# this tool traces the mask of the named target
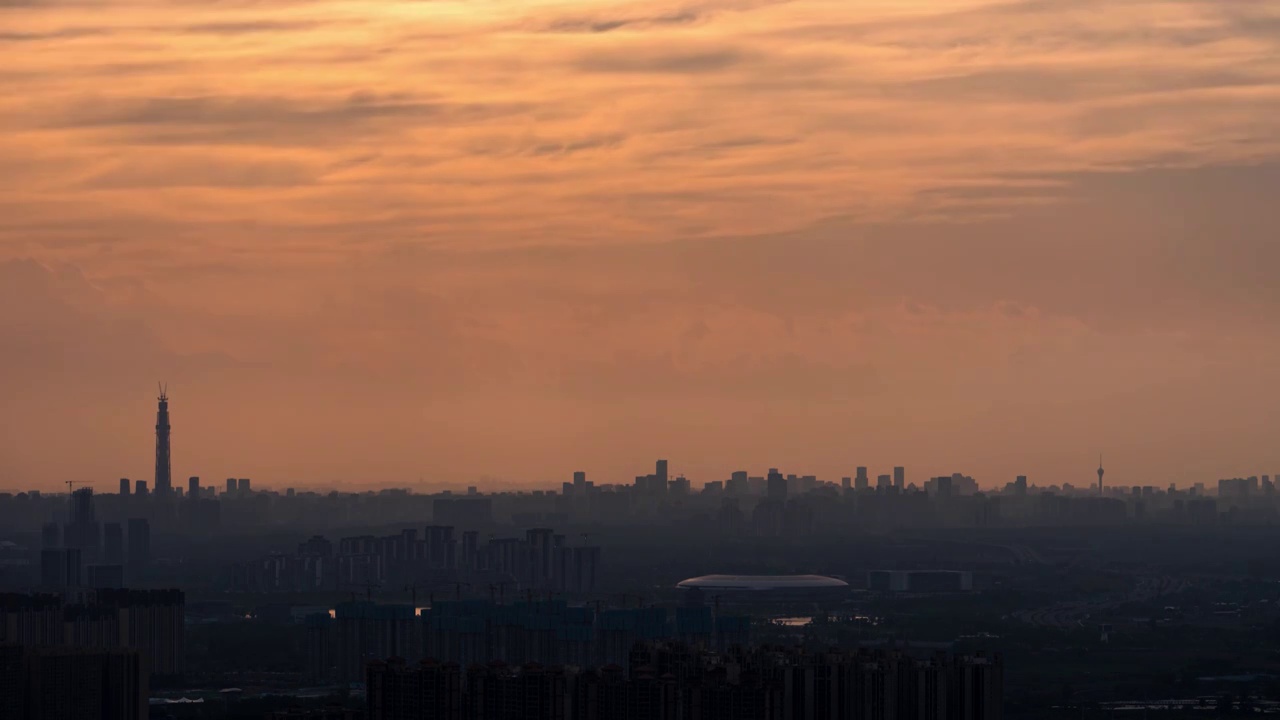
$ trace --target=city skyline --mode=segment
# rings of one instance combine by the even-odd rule
[[[330,489],[369,489],[404,488],[433,491],[479,488],[483,492],[497,492],[520,489],[554,489],[564,478],[522,478],[511,480],[482,475],[472,477],[450,478],[418,478],[414,481],[369,481],[346,485],[335,483],[310,485],[295,478],[277,478],[273,484],[259,483],[259,487],[284,488],[303,490]],[[154,473],[145,480],[121,476],[118,481],[122,494],[128,494],[135,480],[141,488],[150,486],[157,495],[164,496],[173,491],[168,384],[161,382],[158,386],[154,447]],[[873,473],[899,492],[907,487],[923,488],[925,481],[939,476],[968,475],[962,470],[947,472],[926,472],[915,478],[908,478],[906,466],[893,464],[892,475]],[[1024,472],[1019,472],[1013,478],[1037,487],[1071,486],[1077,489],[1093,487],[1098,495],[1104,492],[1102,458],[1100,453],[1096,472],[1097,481],[1082,484],[1075,478],[1043,478],[1042,482]],[[816,477],[821,482],[837,485],[844,481],[846,487],[854,474],[869,481],[867,464],[838,469],[836,477],[822,476],[815,473],[791,471],[783,474],[793,477],[800,475]],[[1211,485],[1224,477],[1220,475],[1213,478],[1203,478],[1182,484],[1148,479],[1135,480],[1134,485],[1151,487]],[[743,473],[765,476],[758,468],[745,470],[736,467],[717,476],[693,477],[687,479],[692,483],[718,482]],[[668,459],[659,459],[657,474],[665,482],[678,477],[684,479],[688,473],[678,470],[668,471]],[[190,486],[215,489],[218,483],[212,475],[188,475]],[[1011,480],[998,478],[977,478],[979,488],[993,491],[1005,488]],[[622,486],[640,480],[624,473],[618,477],[596,480],[596,484]],[[106,487],[109,483],[90,480],[61,481],[70,488],[74,485]],[[581,469],[569,471],[575,484],[589,475],[595,478],[600,477]],[[226,482],[245,484],[246,480],[233,477]],[[771,475],[780,466],[775,463],[767,469]],[[17,492],[32,488],[0,488]],[[1255,468],[1240,477],[1259,474]],[[1122,492],[1131,486],[1121,483],[1118,487]],[[1270,477],[1263,470],[1262,477]]]

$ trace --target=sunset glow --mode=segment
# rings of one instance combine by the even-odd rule
[[[105,468],[146,474],[154,381],[167,380],[173,397],[175,474],[250,475],[264,483],[473,482],[482,476],[516,483],[563,476],[583,464],[604,482],[660,455],[702,480],[720,479],[738,464],[787,465],[829,476],[907,455],[932,465],[919,474],[963,471],[1001,486],[1019,471],[1086,484],[1102,446],[1120,485],[1196,481],[1233,459],[1280,468],[1276,387],[1280,329],[1276,198],[1280,176],[1280,4],[1221,0],[946,0],[706,0],[692,3],[518,0],[330,1],[0,0],[0,391],[10,408],[0,426],[0,477],[31,486]],[[49,458],[47,449],[70,432],[85,456]]]

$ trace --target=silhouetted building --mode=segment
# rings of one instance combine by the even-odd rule
[[[154,485],[156,494],[161,497],[166,497],[172,493],[171,459],[170,454],[170,424],[167,393],[162,386],[158,399],[158,405],[156,427],[156,443]]]
[[[128,521],[127,552],[126,562],[129,578],[133,581],[145,576],[150,562],[151,549],[150,536],[150,525],[148,520],[144,518],[133,518]]]
[[[131,482],[129,478],[120,478],[119,483],[119,496],[130,496]]]
[[[108,565],[89,565],[87,574],[89,587],[96,589],[116,589],[124,587],[124,566],[119,564],[110,564]]]
[[[787,483],[785,477],[776,469],[770,469],[767,478],[767,483],[766,496],[768,500],[776,502],[781,502],[786,500],[788,491]]]
[[[61,540],[62,534],[61,529],[57,522],[50,522],[42,524],[41,539],[41,547],[47,549],[60,547],[62,544]]]
[[[71,493],[69,503],[69,521],[64,529],[63,543],[66,547],[79,549],[89,557],[96,557],[100,544],[100,527],[96,517],[92,488],[81,488]]]
[[[125,561],[124,533],[121,524],[117,522],[111,522],[103,525],[103,548],[102,559],[107,564],[123,565]]]
[[[900,491],[905,490],[906,485],[905,476],[905,468],[901,466],[897,466],[893,468],[893,484],[896,489]]]
[[[148,683],[141,666],[140,654],[134,650],[119,648],[27,647],[0,644],[0,716],[6,720],[142,720],[148,717]]]
[[[677,641],[633,643],[622,662],[579,670],[533,662],[469,664],[464,674],[457,663],[430,659],[414,664],[400,658],[370,663],[366,676],[368,720],[443,718],[450,720],[740,720],[915,720],[1001,720],[1002,664],[998,657],[933,655],[922,658],[891,650],[832,650],[817,652],[781,648],[731,649],[716,655]]]
[[[77,548],[48,548],[41,551],[41,585],[44,589],[59,591],[77,588],[82,585],[82,558],[81,551]]]

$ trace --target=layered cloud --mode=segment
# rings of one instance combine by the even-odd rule
[[[1250,433],[1272,417],[1255,390],[1278,379],[1258,360],[1277,348],[1276,219],[1270,190],[1280,182],[1280,10],[1245,0],[893,0],[523,1],[298,0],[201,2],[33,0],[0,3],[0,261],[6,297],[2,385],[46,420],[12,425],[0,472],[50,483],[56,473],[40,465],[59,418],[95,388],[141,385],[163,374],[210,408],[191,449],[203,463],[236,462],[279,476],[338,481],[364,468],[388,482],[429,472],[460,481],[486,472],[524,480],[562,472],[577,459],[621,476],[638,460],[663,451],[712,476],[738,462],[803,465],[831,475],[856,458],[985,473],[993,482],[1018,469],[1061,475],[1101,444],[1121,445],[1149,477],[1189,481],[1279,459]],[[125,420],[98,423],[100,458],[67,459],[57,472],[107,473],[147,450],[146,387]],[[273,409],[249,424],[288,426],[288,407],[306,408],[275,449],[227,428],[262,397]],[[91,401],[105,414],[122,399],[114,390]],[[54,384],[41,399],[25,388]],[[1197,455],[1185,438],[1207,438]]]

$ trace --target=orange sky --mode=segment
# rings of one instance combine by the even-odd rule
[[[906,463],[910,480],[961,470],[994,485],[1026,472],[1034,482],[1089,482],[1098,449],[1107,452],[1109,483],[1161,484],[1280,472],[1280,245],[1280,5],[1242,0],[789,0],[634,1],[574,0],[228,0],[0,0],[0,488],[60,488],[64,479],[150,478],[155,380],[168,380],[173,398],[175,475],[254,476],[256,486],[561,481],[580,468],[601,482],[630,479],[662,455],[697,482],[772,466],[837,479],[862,463],[879,472]]]

